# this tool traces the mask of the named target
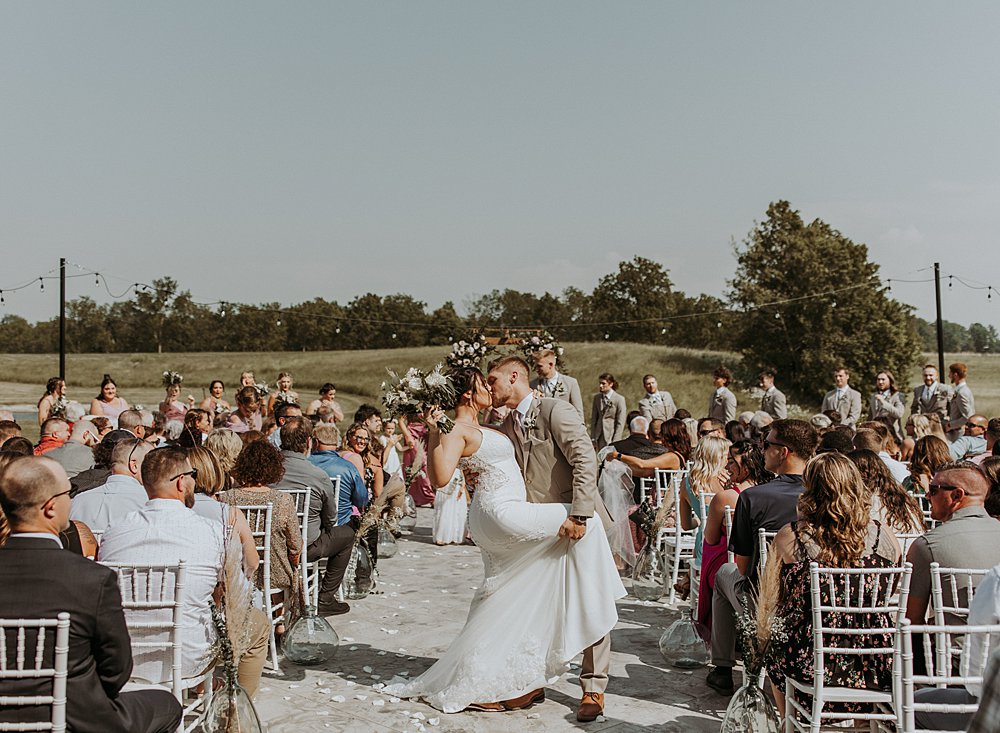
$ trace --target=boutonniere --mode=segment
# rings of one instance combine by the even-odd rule
[[[566,393],[566,388],[563,382],[560,379],[556,384],[552,390],[552,396],[555,397]]]
[[[537,419],[537,415],[533,414],[529,414],[524,418],[522,428],[525,432],[526,431],[536,428]]]

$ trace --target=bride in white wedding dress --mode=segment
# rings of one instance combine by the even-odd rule
[[[445,713],[516,699],[557,681],[577,654],[610,632],[618,620],[615,600],[625,595],[601,521],[596,517],[589,518],[584,536],[575,541],[557,535],[569,515],[570,505],[528,503],[512,443],[500,432],[478,426],[478,412],[492,407],[491,395],[479,370],[461,369],[452,374],[459,396],[454,430],[442,435],[434,425],[440,411],[430,414],[429,471],[433,484],[447,483],[458,465],[468,477],[475,475],[475,490],[468,518],[470,532],[482,554],[485,576],[471,603],[467,621],[445,654],[420,676],[411,680],[394,680],[384,691],[398,697],[418,697]]]

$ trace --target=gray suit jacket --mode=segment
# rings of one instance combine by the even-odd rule
[[[762,398],[760,410],[768,414],[775,419],[783,419],[787,418],[787,408],[785,395],[775,387],[771,393],[765,393]]]
[[[721,393],[717,394],[713,389],[709,399],[707,416],[722,421],[724,424],[735,419],[737,408],[737,397],[727,388],[723,386]]]
[[[902,435],[900,421],[905,411],[904,400],[903,402],[902,393],[898,391],[891,394],[885,406],[880,405],[877,398],[879,393],[874,393],[870,396],[869,403],[869,418],[874,419],[884,417],[891,418],[895,435],[898,441]]]
[[[675,404],[670,393],[666,391],[659,391],[656,395],[658,399],[653,399],[652,395],[646,394],[638,403],[638,408],[641,414],[651,420],[658,419],[663,420],[672,419],[676,411]]]
[[[847,425],[853,428],[861,417],[861,393],[848,386],[845,394],[839,401],[836,397],[837,393],[836,389],[830,391],[824,396],[820,411],[837,410],[841,416],[841,424]]]
[[[598,491],[596,457],[583,425],[570,405],[566,402],[549,398],[534,398],[528,412],[522,439],[518,437],[514,422],[513,410],[507,415],[499,429],[514,444],[515,456],[524,477],[528,502],[535,503],[571,503],[571,514],[581,516],[600,516],[606,527],[610,526],[611,518]]]
[[[948,419],[948,403],[951,397],[951,389],[946,385],[938,383],[935,391],[929,399],[924,399],[925,384],[915,388],[911,406],[911,415],[920,414],[937,414],[943,427]]]
[[[581,420],[584,418],[584,406],[578,381],[574,378],[559,372],[557,381],[556,394],[546,394],[544,390],[540,387],[542,379],[536,377],[530,381],[530,385],[533,390],[538,390],[542,392],[544,397],[550,397],[568,402],[576,409],[580,416]]]
[[[948,406],[948,426],[947,437],[953,442],[962,435],[966,422],[975,412],[974,395],[965,382],[954,387]]]
[[[611,396],[609,405],[604,408],[603,399],[604,395],[597,393],[593,399],[590,429],[590,435],[598,450],[618,439],[622,434],[625,427],[625,421],[627,414],[627,406],[623,396],[616,392]]]

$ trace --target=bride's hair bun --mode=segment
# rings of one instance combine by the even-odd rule
[[[475,367],[458,367],[448,371],[446,375],[452,382],[455,389],[455,393],[454,403],[447,405],[441,405],[445,409],[454,409],[460,401],[462,397],[465,393],[475,389],[478,384],[485,384],[485,378],[480,370]]]

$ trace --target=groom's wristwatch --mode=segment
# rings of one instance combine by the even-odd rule
[[[577,515],[573,515],[569,517],[575,524],[580,525],[587,525],[588,517]]]

